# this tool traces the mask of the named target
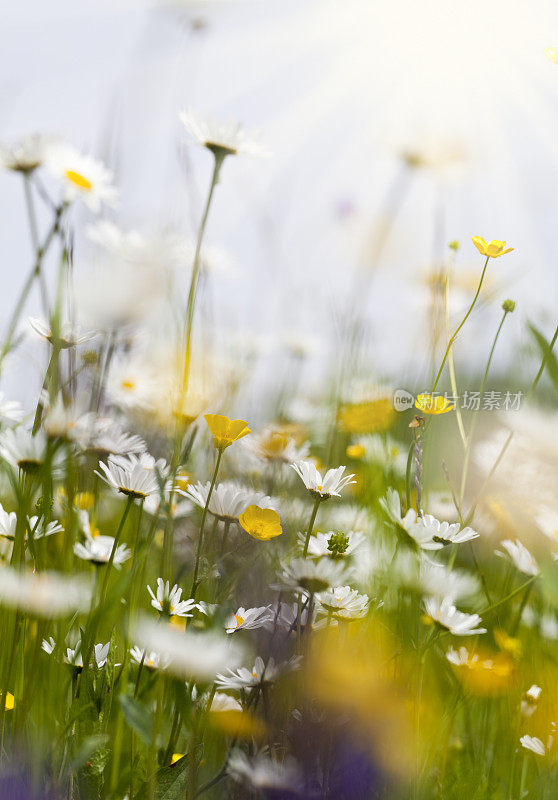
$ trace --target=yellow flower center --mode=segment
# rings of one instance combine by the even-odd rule
[[[243,624],[244,620],[245,619],[241,616],[236,614],[235,617],[236,622],[236,626],[239,627]]]
[[[135,382],[129,379],[126,379],[121,382],[121,388],[127,391],[133,391],[135,388]]]
[[[92,183],[86,178],[80,174],[72,170],[66,170],[66,177],[73,183],[77,186],[82,189],[89,190],[92,188]]]

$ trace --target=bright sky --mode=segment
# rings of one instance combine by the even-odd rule
[[[453,238],[462,242],[456,270],[482,267],[469,236],[507,239],[517,250],[492,266],[499,281],[498,304],[473,321],[471,331],[483,355],[497,320],[499,302],[509,296],[520,302],[508,334],[518,340],[527,317],[538,320],[548,332],[554,327],[558,297],[555,259],[558,248],[558,69],[541,54],[546,45],[558,45],[558,5],[555,1],[468,0],[467,4],[438,0],[272,0],[175,3],[173,7],[124,0],[79,3],[55,0],[14,4],[4,10],[0,44],[2,116],[0,135],[5,141],[35,131],[56,133],[109,162],[123,191],[118,223],[147,231],[171,225],[193,233],[211,163],[205,152],[186,149],[176,114],[185,106],[240,120],[259,131],[274,153],[271,160],[227,162],[210,221],[207,240],[229,249],[236,269],[230,276],[216,277],[212,293],[218,318],[268,336],[296,330],[328,340],[344,294],[356,270],[366,268],[387,195],[399,179],[401,150],[463,156],[461,168],[418,172],[398,189],[397,214],[381,259],[363,301],[370,324],[370,349],[379,368],[395,375],[427,367],[420,335],[427,329],[425,295],[419,279],[440,256],[442,245]],[[0,230],[7,290],[0,299],[4,314],[31,263],[21,187],[14,176],[0,176]],[[76,269],[88,253],[77,244]],[[501,354],[512,355],[511,338]]]

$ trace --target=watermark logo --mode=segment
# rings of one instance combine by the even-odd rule
[[[525,392],[519,391],[514,392],[490,390],[485,392],[464,390],[461,395],[451,395],[447,393],[434,393],[426,406],[423,410],[427,411],[435,406],[435,397],[442,397],[454,406],[464,410],[479,411],[477,410],[490,411],[498,410],[507,411],[516,411],[520,410],[522,400]],[[393,395],[393,405],[396,411],[403,412],[413,407],[415,403],[415,397],[405,389],[396,389]]]
[[[393,400],[393,404],[396,411],[401,412],[413,407],[415,400],[414,396],[410,393],[404,389],[398,389],[394,391]]]

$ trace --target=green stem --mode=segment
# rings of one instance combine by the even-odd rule
[[[315,501],[306,535],[305,543],[303,551],[303,557],[306,557],[308,551],[309,541],[313,531],[315,521],[320,503],[321,503],[322,499],[321,497],[317,497]]]
[[[465,450],[464,461],[461,480],[459,500],[459,509],[461,514],[465,491],[471,448],[476,424],[478,417],[478,407],[473,412],[473,416]],[[497,342],[505,320],[509,312],[505,309],[495,335],[481,382],[479,392],[479,397],[482,398],[488,374],[491,364]]]
[[[490,257],[487,257],[483,268],[478,286],[474,297],[463,319],[451,337],[449,341],[431,391],[431,394],[434,394],[450,351],[459,333],[465,324],[473,309],[479,296]]]
[[[218,182],[220,171],[225,155],[214,154],[214,167],[210,186],[198,233],[186,309],[185,342],[184,374],[183,379],[183,390],[185,393],[188,383],[190,363],[191,343],[195,304],[199,280],[199,276],[201,264],[201,250],[210,208],[215,188]]]
[[[199,564],[202,551],[204,529],[209,505],[215,484],[223,452],[223,451],[219,449],[216,464],[206,502],[203,510],[198,540],[192,585],[190,597],[195,599],[198,586],[198,580]]]

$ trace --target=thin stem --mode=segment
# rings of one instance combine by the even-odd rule
[[[473,412],[473,417],[466,445],[464,459],[461,481],[459,499],[459,507],[461,512],[465,492],[468,469],[472,443],[476,424],[478,417],[478,406]],[[479,390],[479,397],[482,398],[488,374],[491,364],[497,342],[505,320],[509,312],[505,309],[495,335],[481,382]]]
[[[303,551],[303,557],[306,557],[308,551],[309,541],[313,531],[315,521],[320,503],[321,503],[322,499],[321,497],[317,497],[315,501],[307,531],[306,536],[305,543]]]
[[[201,264],[201,250],[210,208],[215,188],[218,182],[220,170],[225,156],[215,154],[213,172],[210,186],[198,233],[186,308],[185,343],[184,371],[183,380],[183,393],[187,390],[190,363],[191,343],[196,296],[198,287]]]
[[[479,296],[490,257],[487,257],[482,271],[480,280],[474,297],[463,319],[453,334],[449,341],[431,391],[431,394],[434,394],[450,351],[459,333],[465,324],[473,309]]]
[[[216,464],[206,502],[203,510],[198,540],[194,570],[192,585],[190,596],[193,600],[195,598],[198,586],[198,580],[199,564],[202,551],[204,528],[209,505],[215,484],[222,457],[223,451],[219,449]]]

